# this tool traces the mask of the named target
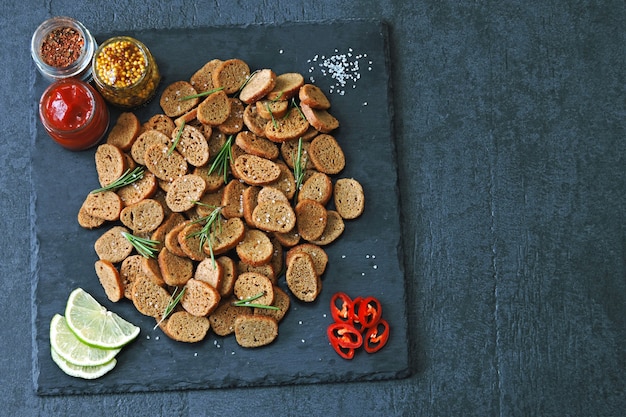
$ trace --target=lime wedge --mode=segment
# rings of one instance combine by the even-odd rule
[[[71,376],[86,379],[95,379],[100,377],[107,373],[115,367],[116,363],[116,359],[113,359],[106,364],[95,366],[79,366],[71,364],[61,357],[51,346],[51,355],[53,360],[59,367],[62,371]]]
[[[50,341],[52,346],[58,355],[66,361],[77,366],[95,366],[102,365],[111,361],[121,349],[101,349],[90,346],[80,341],[67,325],[65,318],[59,314],[55,314],[50,323]]]
[[[68,326],[78,339],[91,346],[104,349],[117,349],[127,344],[137,337],[140,331],[140,328],[125,320],[113,312],[109,311],[95,300],[92,296],[80,288],[76,288],[70,295],[67,302],[65,313],[65,318]]]

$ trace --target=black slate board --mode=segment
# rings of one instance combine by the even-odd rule
[[[63,150],[49,139],[39,123],[32,149],[33,214],[33,376],[36,393],[43,395],[118,392],[154,391],[392,379],[407,376],[409,372],[405,286],[400,239],[399,201],[393,139],[386,26],[379,21],[345,21],[237,27],[166,30],[102,34],[96,37],[100,42],[112,35],[128,34],[142,40],[153,52],[163,75],[161,90],[170,82],[188,78],[209,59],[238,57],[247,61],[252,69],[270,67],[278,73],[296,71],[325,91],[332,102],[332,113],[342,122],[335,134],[346,152],[347,167],[339,176],[356,178],[363,184],[366,195],[366,210],[360,218],[346,223],[346,231],[340,239],[327,248],[330,262],[323,279],[323,290],[317,301],[311,304],[295,302],[279,329],[279,338],[270,346],[252,350],[238,347],[233,337],[220,338],[212,334],[203,342],[191,345],[173,342],[153,328],[154,320],[140,315],[127,300],[115,304],[108,302],[93,270],[96,257],[92,244],[103,231],[81,230],[76,221],[76,214],[86,194],[97,185],[92,150],[76,153]],[[105,306],[141,327],[140,337],[120,353],[115,370],[97,381],[86,381],[65,376],[52,361],[49,349],[49,321],[55,313],[63,314],[67,296],[76,287],[83,287]],[[371,295],[378,297],[384,306],[384,317],[391,323],[392,333],[388,345],[375,355],[359,354],[351,361],[342,360],[330,348],[324,331],[331,320],[328,313],[330,296],[342,290],[352,296]],[[156,99],[146,107],[135,111],[142,121],[160,111]],[[344,60],[339,73],[324,65],[342,56]],[[48,83],[38,76],[34,91],[38,97]],[[112,121],[120,112],[112,109]]]

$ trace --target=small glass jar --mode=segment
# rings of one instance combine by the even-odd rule
[[[74,151],[84,150],[94,146],[104,137],[109,125],[109,110],[101,95],[89,84],[76,78],[69,78],[53,82],[43,93],[39,105],[39,111],[40,119],[46,131],[55,142],[67,149]]]
[[[89,82],[91,78],[92,59],[97,46],[95,39],[86,27],[78,21],[69,17],[53,17],[43,22],[36,30],[31,39],[31,55],[40,73],[47,79],[51,81],[72,77],[76,77]]]
[[[149,101],[153,96],[160,81],[160,75],[158,67],[151,53],[143,43],[131,37],[125,36],[117,36],[109,39],[102,43],[94,55],[92,65],[95,85],[98,90],[109,103],[125,109],[135,108]]]

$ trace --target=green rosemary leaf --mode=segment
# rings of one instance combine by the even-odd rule
[[[296,186],[295,191],[294,200],[297,204],[297,196],[300,189],[302,185],[305,173],[305,166],[303,166],[302,160],[303,155],[302,138],[300,137],[298,141],[298,145],[297,152],[293,159],[293,169]]]
[[[176,136],[171,147],[170,147],[168,151],[167,156],[169,156],[173,153],[179,142],[183,132],[185,125],[185,121],[183,120],[180,126]]]
[[[264,292],[260,292],[260,293],[250,297],[232,302],[233,307],[234,306],[259,308],[275,310],[279,310],[281,309],[275,306],[251,303],[266,294]]]
[[[131,243],[138,253],[146,258],[153,258],[157,255],[158,249],[159,241],[138,237],[126,232],[122,232],[122,235]]]
[[[231,135],[220,149],[215,159],[209,168],[208,175],[210,175],[215,171],[222,173],[224,178],[224,183],[228,183],[228,172],[230,165],[232,161],[232,150],[231,148],[232,144],[233,136]]]
[[[125,173],[116,180],[106,186],[91,191],[92,195],[93,194],[106,191],[114,191],[127,185],[131,184],[140,179],[143,178],[144,172],[144,168],[140,166],[132,170],[129,169],[125,171]]]
[[[153,329],[154,330],[171,314],[176,307],[180,301],[185,292],[186,288],[185,286],[177,295],[178,289],[176,286],[166,306],[162,316]]]
[[[200,243],[201,250],[205,245],[208,246],[213,266],[215,267],[215,259],[213,251],[213,236],[217,226],[218,233],[221,232],[221,211],[222,207],[215,207],[209,215],[197,219],[192,222],[197,223],[204,223],[201,229],[195,232],[190,233],[186,238],[190,238],[199,237]],[[195,204],[201,204],[203,203],[197,202]]]
[[[214,89],[200,93],[192,95],[184,96],[179,99],[179,101],[184,101],[195,98],[199,98],[207,96],[216,92],[224,89],[224,87],[219,87]]]

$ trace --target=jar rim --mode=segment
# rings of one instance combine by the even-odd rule
[[[93,55],[92,61],[93,77],[94,80],[99,87],[107,89],[113,89],[116,91],[128,91],[135,88],[145,80],[149,72],[148,70],[150,65],[150,54],[146,46],[141,41],[129,36],[123,35],[121,36],[115,36],[110,38],[103,42],[102,42]],[[105,82],[98,73],[97,68],[97,58],[103,51],[105,47],[116,41],[129,41],[139,49],[144,59],[146,65],[146,69],[134,83],[123,87],[117,87]]]
[[[91,123],[96,116],[95,105],[96,107],[96,92],[89,84],[81,80],[74,78],[67,78],[58,80],[50,84],[43,92],[39,102],[39,115],[42,122],[47,129],[57,132],[63,132],[64,134],[77,133],[90,127]],[[51,124],[44,110],[46,100],[50,95],[53,90],[66,84],[73,85],[77,85],[85,91],[89,97],[93,111],[92,110],[85,122],[75,129],[67,130],[60,129]]]
[[[94,51],[95,40],[87,28],[80,22],[73,18],[65,16],[56,16],[46,20],[39,25],[31,37],[31,55],[39,70],[45,75],[56,80],[76,76],[80,74],[91,65],[91,57]],[[79,57],[73,62],[67,66],[63,67],[57,67],[47,64],[43,59],[41,55],[41,47],[46,36],[53,30],[60,27],[70,27],[78,31],[84,41],[84,45],[81,49]]]

